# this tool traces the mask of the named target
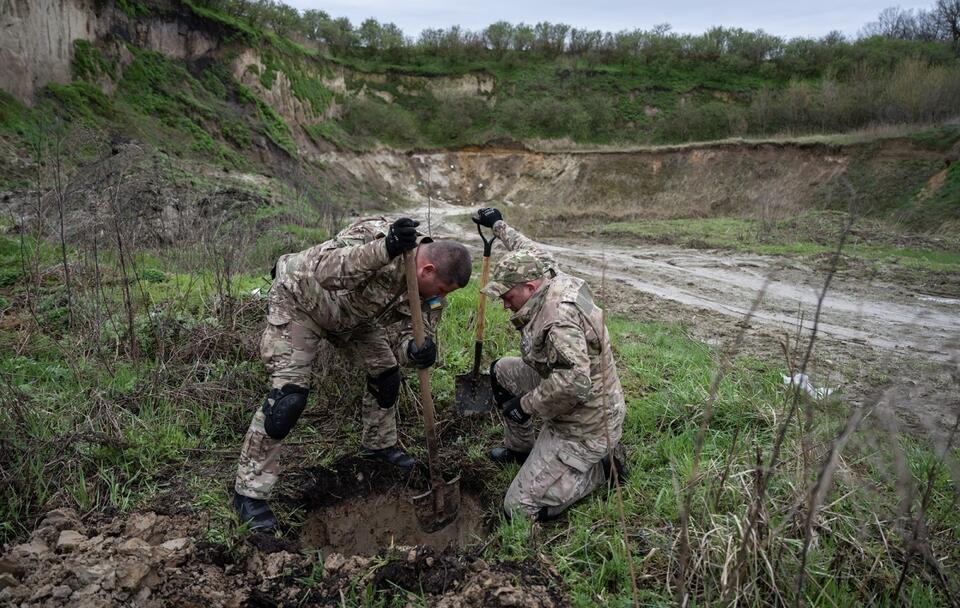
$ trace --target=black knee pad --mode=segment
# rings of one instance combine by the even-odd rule
[[[387,409],[394,406],[398,399],[401,382],[400,366],[395,366],[375,376],[368,376],[367,381],[367,389],[375,398],[380,408]]]
[[[490,370],[490,376],[492,389],[495,401],[498,406],[501,406],[516,396],[512,394],[499,384],[495,371],[495,366],[500,359],[496,359],[491,363]]]
[[[289,382],[279,389],[272,389],[263,405],[263,411],[265,415],[264,428],[269,437],[279,440],[284,439],[290,432],[306,406],[309,389]]]

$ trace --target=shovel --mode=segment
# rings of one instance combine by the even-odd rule
[[[493,407],[493,394],[489,374],[481,374],[479,370],[482,355],[485,320],[485,305],[486,297],[482,290],[486,285],[489,275],[489,263],[492,246],[497,236],[487,239],[484,235],[481,227],[478,223],[478,231],[484,244],[482,268],[478,301],[478,307],[473,370],[468,373],[458,375],[455,380],[455,398],[458,412],[462,415],[469,415],[491,411]]]
[[[411,498],[420,527],[429,533],[442,529],[456,518],[460,502],[459,475],[449,482],[444,481],[437,464],[438,446],[435,425],[435,416],[430,384],[430,368],[418,369],[425,427],[428,466],[431,489],[425,493]],[[424,344],[425,336],[416,272],[415,250],[404,253],[407,289],[415,342],[419,348]]]

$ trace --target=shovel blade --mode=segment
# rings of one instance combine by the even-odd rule
[[[460,490],[459,485],[460,475],[439,487],[435,487],[422,494],[414,496],[411,499],[420,527],[425,531],[430,533],[438,531],[453,522],[457,516],[460,504]],[[437,493],[441,494],[441,500],[437,501]]]
[[[493,393],[489,374],[478,374],[468,373],[459,375],[455,378],[455,400],[458,413],[462,415],[468,415],[488,412],[493,409]]]

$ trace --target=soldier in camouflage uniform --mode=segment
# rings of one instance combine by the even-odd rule
[[[610,474],[609,445],[618,447],[625,413],[625,402],[601,309],[597,307],[585,281],[561,272],[552,256],[505,222],[498,209],[480,208],[473,221],[493,229],[509,251],[495,266],[483,292],[489,297],[502,299],[505,307],[515,312],[510,320],[521,333],[521,357],[504,357],[491,365],[492,386],[505,423],[505,446],[491,450],[490,457],[499,463],[516,462],[524,463],[505,495],[503,507],[508,513],[519,510],[540,521],[551,519],[601,485]],[[535,437],[532,416],[537,415],[544,421],[539,435]],[[619,456],[614,463],[622,476],[625,470]]]
[[[469,252],[460,244],[449,241],[433,241],[415,231],[418,223],[405,217],[395,221],[383,217],[361,219],[330,240],[303,251],[282,256],[276,264],[268,303],[267,324],[260,341],[261,357],[271,377],[272,386],[262,406],[257,409],[243,443],[235,485],[234,504],[242,519],[258,529],[275,528],[277,521],[266,502],[278,478],[281,441],[285,438],[306,406],[312,367],[322,339],[331,343],[367,372],[367,390],[363,400],[362,455],[406,468],[416,462],[397,446],[396,403],[401,383],[400,366],[430,367],[436,360],[436,346],[432,338],[444,304],[444,296],[468,283],[472,267]],[[425,300],[423,311],[428,337],[419,350],[413,340],[402,253],[415,248],[419,293]]]

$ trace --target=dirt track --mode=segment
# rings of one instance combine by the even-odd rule
[[[809,336],[829,265],[826,259],[815,267],[803,259],[653,245],[625,246],[615,244],[556,240],[544,244],[565,269],[592,280],[611,310],[639,320],[667,320],[681,322],[700,340],[726,348],[737,334],[754,300],[762,292],[763,298],[747,329],[744,352],[784,359],[781,343],[785,335],[796,336],[802,323],[802,335]],[[954,377],[960,345],[960,300],[927,295],[896,284],[863,277],[854,270],[843,268],[834,276],[823,303],[818,325],[818,338],[810,368],[813,383],[843,389],[854,403],[875,395],[879,378],[886,377],[895,404],[911,428],[935,430],[952,424],[960,408]],[[434,201],[429,209],[425,206],[407,211],[412,217],[429,218],[433,235],[458,239],[478,250],[479,237],[463,224],[463,216],[473,209]],[[494,247],[494,259],[502,248]]]

